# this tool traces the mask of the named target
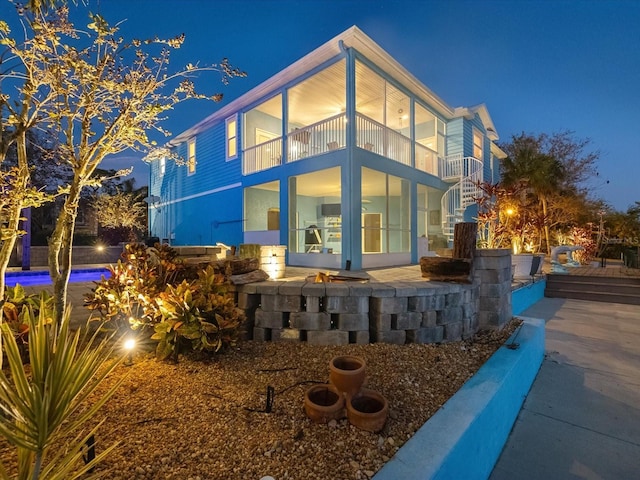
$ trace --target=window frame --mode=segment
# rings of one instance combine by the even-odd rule
[[[473,127],[472,137],[472,141],[473,145],[472,152],[473,157],[478,159],[482,161],[484,156],[484,135],[477,127]],[[479,149],[480,156],[476,155],[476,148],[480,148]],[[480,141],[479,145],[475,142],[477,137]]]
[[[197,163],[196,156],[196,138],[194,137],[187,141],[187,175],[190,176],[194,175],[196,172],[196,167]]]
[[[234,160],[238,158],[238,144],[239,146],[238,137],[238,115],[237,113],[225,119],[225,155],[226,161],[230,161]],[[230,136],[229,127],[232,123],[235,125],[235,134],[232,136]],[[232,155],[230,155],[230,147],[232,141],[236,152]]]

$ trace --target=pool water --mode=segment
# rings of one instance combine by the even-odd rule
[[[23,286],[50,285],[52,284],[48,271],[27,271],[23,272],[6,272],[5,279],[6,286],[13,287],[18,283]],[[99,281],[102,275],[109,276],[109,271],[104,268],[95,268],[91,269],[79,269],[71,271],[69,283],[73,283]]]

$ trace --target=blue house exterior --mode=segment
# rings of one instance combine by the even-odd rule
[[[149,222],[149,234],[173,245],[238,245],[244,243],[287,246],[287,265],[340,269],[350,263],[352,269],[414,264],[439,247],[446,247],[452,239],[454,222],[473,219],[477,181],[498,181],[498,159],[505,155],[496,145],[497,133],[485,105],[451,108],[365,34],[355,25],[170,141],[168,146],[187,163],[184,167],[162,158],[151,163]]]

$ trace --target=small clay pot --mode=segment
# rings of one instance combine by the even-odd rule
[[[305,414],[315,423],[326,423],[333,419],[338,420],[344,416],[344,396],[333,385],[327,384],[313,385],[305,392],[304,403]]]
[[[330,383],[334,385],[340,391],[348,395],[354,395],[359,391],[365,380],[365,368],[366,364],[363,358],[352,356],[337,356],[332,358],[329,364],[329,377]]]
[[[357,395],[347,397],[347,417],[350,423],[358,428],[371,432],[378,432],[384,427],[388,414],[389,409],[388,402],[384,396],[375,391],[367,389],[362,389]]]

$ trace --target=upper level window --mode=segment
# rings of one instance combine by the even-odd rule
[[[166,171],[166,159],[165,157],[161,157],[159,161],[159,176],[163,177]]]
[[[196,147],[195,138],[188,140],[188,157],[187,161],[188,175],[193,175],[196,170]]]
[[[237,133],[237,115],[235,115],[226,119],[226,161],[231,160],[237,158],[237,140],[238,142]]]
[[[473,131],[473,157],[482,161],[483,157],[483,142],[484,138],[481,132],[474,128]]]

